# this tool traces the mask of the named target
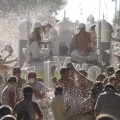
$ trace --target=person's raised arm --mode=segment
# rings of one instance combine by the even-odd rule
[[[55,75],[56,66],[54,65],[52,65],[50,71],[52,79]]]
[[[3,64],[6,64],[6,60],[11,56],[11,53],[9,53],[3,60]]]
[[[15,59],[7,61],[4,61],[4,64],[9,64],[18,60],[17,59],[16,57]]]

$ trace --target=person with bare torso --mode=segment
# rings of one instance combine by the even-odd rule
[[[74,35],[72,42],[70,46],[70,50],[69,50],[71,54],[72,59],[76,61],[96,61],[97,59],[97,52],[94,50],[92,46],[92,42],[90,38],[90,33],[86,32],[85,29],[85,25],[84,23],[80,23],[79,26],[79,28],[80,32]]]

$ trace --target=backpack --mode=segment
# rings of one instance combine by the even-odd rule
[[[29,103],[29,102],[23,107],[22,108],[18,114],[17,116],[17,120],[30,120],[30,116],[27,110],[25,110],[25,109]],[[22,102],[21,103],[22,105]]]

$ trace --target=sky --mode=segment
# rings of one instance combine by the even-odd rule
[[[61,20],[62,18],[63,20],[64,14],[64,10],[66,10],[66,17],[68,17],[71,21],[75,22],[73,21],[79,20],[81,22],[86,22],[88,16],[91,14],[94,16],[96,21],[99,20],[99,2],[100,0],[68,0],[68,2],[64,9],[59,12],[58,16],[56,16],[56,18]],[[100,18],[101,20],[103,17],[103,12],[105,17],[105,18],[108,22],[112,23],[113,18],[114,14],[114,2],[111,0],[101,0]]]

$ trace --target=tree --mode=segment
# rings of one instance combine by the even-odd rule
[[[47,12],[47,16],[49,13],[49,15],[57,10],[59,10],[64,7],[65,4],[66,6],[67,0],[0,0],[0,10],[2,10],[3,14],[6,14],[12,11],[13,12],[14,12],[18,14],[21,12],[23,12],[29,9],[30,10],[36,10],[34,9],[41,10],[45,16]]]

